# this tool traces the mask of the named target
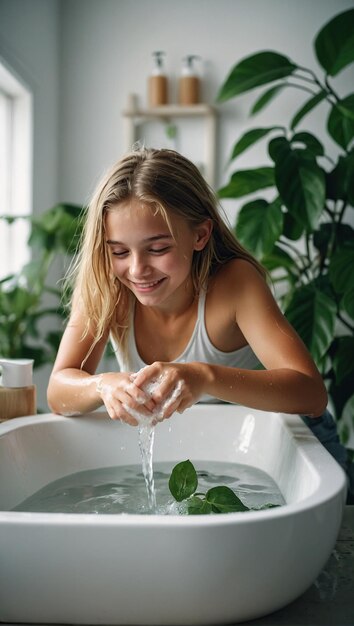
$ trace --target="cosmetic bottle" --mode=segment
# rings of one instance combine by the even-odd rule
[[[33,360],[29,359],[0,359],[0,366],[2,370],[2,374],[0,386],[0,422],[16,417],[36,415],[36,388],[32,381]]]
[[[194,66],[194,60],[201,58],[196,55],[188,55],[182,59],[182,66],[181,75],[179,81],[179,105],[190,105],[197,104],[199,100],[200,81]]]
[[[163,60],[164,52],[160,51],[153,52],[154,63],[154,67],[148,81],[148,102],[150,107],[153,107],[167,104],[168,100],[168,80],[164,68]]]

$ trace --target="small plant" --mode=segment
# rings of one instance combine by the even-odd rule
[[[245,58],[235,65],[219,91],[218,100],[222,102],[264,85],[271,85],[256,99],[250,114],[255,115],[287,89],[301,90],[307,97],[302,105],[291,117],[287,126],[256,127],[245,132],[234,145],[231,156],[232,162],[257,142],[267,138],[270,163],[257,168],[235,171],[226,185],[218,191],[221,198],[240,198],[267,189],[267,198],[255,197],[241,207],[235,228],[238,239],[258,257],[271,273],[274,283],[279,283],[278,296],[284,312],[311,352],[325,380],[337,419],[348,410],[354,427],[354,391],[353,387],[354,365],[354,242],[353,216],[354,200],[354,92],[344,96],[338,95],[332,79],[354,61],[354,8],[336,16],[320,30],[314,41],[315,56],[324,74],[321,78],[311,70],[274,51],[262,51]],[[322,141],[306,128],[297,130],[308,114],[320,105],[328,108],[326,129],[332,149],[329,157]],[[348,425],[341,429],[342,441],[348,441]],[[302,246],[294,244],[301,239]]]
[[[169,481],[169,488],[171,493],[177,502],[186,501],[187,507],[188,515],[215,514],[237,512],[244,512],[250,510],[238,497],[233,490],[226,486],[217,486],[210,489],[205,493],[197,492],[198,484],[198,477],[194,466],[190,460],[186,460],[177,464],[173,469]],[[267,504],[255,510],[262,510],[272,508],[277,505]]]
[[[10,224],[15,219],[31,219],[31,229],[29,242],[35,258],[25,265],[18,274],[8,276],[0,281],[0,356],[7,358],[33,358],[35,368],[54,361],[62,332],[61,323],[65,315],[60,289],[48,283],[48,272],[56,256],[70,257],[75,251],[79,236],[81,207],[67,204],[60,204],[43,213],[40,217],[14,217],[0,216]],[[53,317],[54,323],[44,327],[43,320]],[[45,305],[43,299],[46,294],[54,304]]]

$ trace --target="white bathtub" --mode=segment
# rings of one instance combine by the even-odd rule
[[[341,522],[345,495],[345,474],[298,417],[262,412],[229,405],[199,405],[156,426],[154,461],[209,460],[234,462],[253,465],[269,473],[278,484],[287,502],[285,506],[268,510],[206,516],[132,516],[10,512],[12,507],[49,482],[76,471],[140,462],[136,428],[109,420],[102,412],[74,419],[50,415],[20,418],[0,424],[0,621],[44,624],[187,625],[227,624],[255,618],[278,609],[295,599],[310,586],[326,562],[334,545]]]

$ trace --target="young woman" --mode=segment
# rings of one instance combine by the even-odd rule
[[[333,421],[324,415],[328,397],[322,379],[306,347],[281,313],[268,286],[264,269],[237,241],[219,213],[216,197],[193,164],[178,153],[168,150],[140,149],[127,155],[113,167],[99,185],[88,208],[81,247],[73,273],[74,287],[71,316],[63,336],[48,387],[48,403],[54,412],[73,415],[91,411],[104,404],[110,417],[136,426],[135,412],[152,417],[157,406],[163,406],[158,419],[169,418],[175,411],[182,412],[198,401],[219,400],[265,410],[306,415],[307,422],[320,438],[326,420],[328,425],[325,435],[342,454],[345,449],[338,444]],[[120,370],[95,374],[108,340],[113,342]],[[153,381],[159,381],[151,394],[145,390]]]

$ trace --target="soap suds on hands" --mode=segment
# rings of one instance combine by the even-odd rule
[[[150,425],[163,419],[165,411],[171,406],[180,395],[182,390],[183,381],[179,380],[177,383],[171,393],[164,401],[157,405],[150,415],[143,413],[138,410],[132,408],[125,404],[123,404],[124,410],[137,420],[139,425]],[[153,380],[143,386],[142,389],[145,393],[151,396],[162,383],[165,377],[162,373],[156,380]],[[131,380],[134,380],[142,370],[132,375]]]

